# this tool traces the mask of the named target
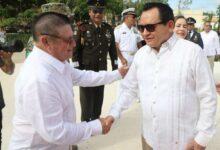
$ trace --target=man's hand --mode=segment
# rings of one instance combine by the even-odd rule
[[[108,125],[107,126],[106,122],[104,118],[99,118],[100,121],[102,126],[102,134],[107,134],[108,133],[110,129]]]
[[[108,116],[105,118],[105,122],[109,129],[109,131],[111,127],[114,122],[114,118],[113,117],[109,115],[110,116]]]
[[[216,90],[218,93],[219,95],[220,93],[220,83],[219,83],[217,84],[216,85]]]
[[[128,66],[123,66],[118,69],[118,70],[123,78],[125,78],[123,77],[127,74],[129,67]]]
[[[13,53],[7,52],[3,52],[5,51],[0,50],[0,55],[1,61],[3,64],[1,67],[1,68],[4,72],[8,74],[12,74],[14,72],[14,68],[15,66],[11,58]]]
[[[204,150],[207,148],[200,145],[198,143],[197,144],[195,140],[190,141],[187,145],[186,150]]]
[[[127,66],[127,60],[123,57],[121,57],[120,60],[123,66]]]
[[[12,56],[13,53],[7,52],[3,52],[5,51],[0,50],[0,57],[4,60],[10,60]]]
[[[99,119],[102,125],[102,132],[103,134],[107,134],[109,132],[114,121],[114,118],[112,116],[108,116],[105,118],[101,118]]]

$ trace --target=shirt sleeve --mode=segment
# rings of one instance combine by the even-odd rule
[[[136,66],[134,62],[133,62],[127,74],[123,80],[120,88],[123,89],[119,94],[118,98],[112,106],[110,110],[109,115],[110,115],[117,119],[118,118],[119,118],[122,111],[126,109],[130,106],[137,96],[137,92],[138,86],[137,81],[136,70]]]
[[[91,87],[98,86],[111,83],[114,81],[118,80],[122,78],[121,75],[118,70],[112,71],[102,71],[96,72],[92,71],[80,70],[74,68],[70,68],[72,69],[72,73],[71,73],[74,86],[75,85],[76,85],[84,87]]]
[[[213,136],[215,132],[215,124],[214,126],[217,106],[217,98],[214,81],[212,73],[206,57],[204,55],[201,50],[194,59],[195,60],[194,69],[194,75],[196,83],[196,90],[197,96],[199,100],[200,106],[200,110],[199,119],[196,128],[198,132],[195,138],[195,141],[199,144],[203,146],[207,146],[208,143]]]
[[[215,31],[214,41],[215,45],[216,49],[215,47],[216,51],[216,54],[219,55],[220,55],[220,41],[217,33]]]
[[[72,145],[87,139],[93,135],[101,134],[102,130],[101,123],[98,119],[91,122],[87,122],[75,123],[71,121],[73,120],[67,121],[64,119],[64,115],[65,107],[64,100],[59,99],[59,95],[57,91],[53,85],[53,83],[45,83],[37,81],[38,82],[33,82],[25,87],[22,94],[23,100],[23,109],[26,115],[32,126],[39,135],[47,142],[56,144],[61,145],[67,144],[68,145]]]
[[[115,41],[116,43],[120,43],[120,41],[119,30],[117,29],[114,30]]]

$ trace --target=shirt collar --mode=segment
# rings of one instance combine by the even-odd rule
[[[124,22],[122,25],[125,29],[130,31],[133,27],[129,28],[128,27]]]
[[[46,62],[52,66],[58,71],[61,73],[64,73],[65,66],[67,62],[65,61],[66,62],[62,62],[46,52],[39,48],[35,46],[34,45],[33,50],[39,57],[41,59]]]
[[[158,53],[165,51],[166,50],[170,50],[171,51],[176,43],[178,39],[178,37],[173,33],[171,37],[165,42],[161,45],[160,50],[160,52]],[[149,52],[150,52],[155,49],[151,48],[150,47]]]
[[[95,24],[90,18],[89,24],[92,25],[94,25],[95,28],[99,28],[97,27],[101,28],[102,27],[102,23],[99,25]]]

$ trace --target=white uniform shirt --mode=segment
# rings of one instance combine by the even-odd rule
[[[142,109],[143,135],[149,145],[153,147],[154,150],[185,150],[184,148],[189,140],[194,138],[200,145],[206,145],[215,132],[214,125],[214,119],[216,111],[216,92],[212,74],[207,60],[199,46],[183,39],[178,39],[174,34],[168,41],[163,44],[158,53],[147,45],[141,48],[136,54],[133,62],[122,84],[123,90],[119,97],[119,100],[114,103],[109,114],[116,118],[120,116],[121,111],[128,108],[138,93],[139,95]]]
[[[76,123],[76,111],[75,113],[73,86],[96,86],[111,82],[120,78],[120,74],[117,70],[113,72],[108,72],[101,71],[98,73],[90,71],[83,71],[73,68],[66,62],[62,62],[36,47],[34,47],[33,51],[23,65],[19,75],[16,81],[15,94],[16,101],[15,102],[16,112],[13,121],[13,131],[9,149],[12,150],[24,149],[39,150],[68,150],[70,145],[72,145],[87,139],[92,135],[96,135],[102,133],[102,127],[99,120],[95,120],[87,123],[87,122]]]
[[[135,27],[131,27],[131,29],[129,29],[127,25],[124,23],[115,28],[114,32],[115,38],[115,42],[119,44],[119,48],[124,58],[127,59],[129,65],[130,65],[133,59],[134,55],[138,49],[137,44],[139,42],[142,40],[141,37],[141,36],[138,31]],[[120,65],[120,60],[119,62],[119,67]]]
[[[204,46],[203,50],[204,50],[207,56],[215,56],[216,54],[220,54],[220,49],[219,38],[216,32],[212,30],[210,30],[207,34],[205,31],[201,32],[201,36],[203,41]]]

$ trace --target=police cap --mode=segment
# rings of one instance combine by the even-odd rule
[[[135,15],[136,17],[135,8],[130,8],[123,10],[124,11],[120,14],[123,16],[130,15]]]
[[[190,17],[186,19],[187,24],[195,24],[196,22],[196,20],[194,18]]]
[[[89,6],[90,7],[94,7],[92,8],[96,7],[94,8],[99,8],[103,9],[105,5],[105,1],[103,0],[88,0],[87,3]]]

